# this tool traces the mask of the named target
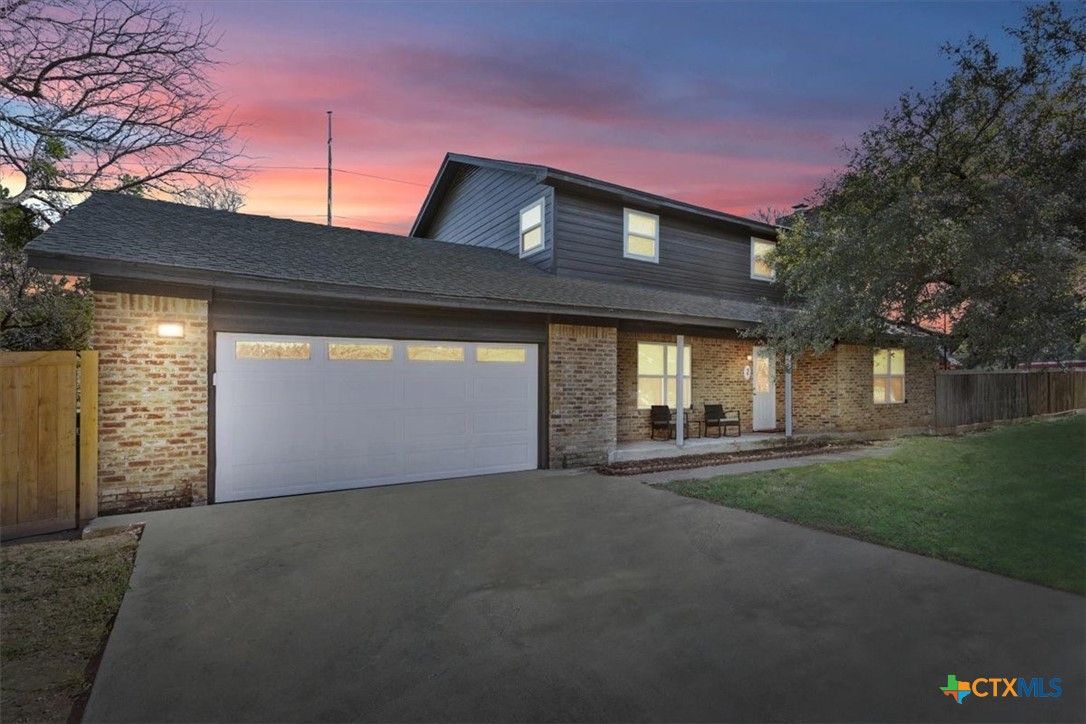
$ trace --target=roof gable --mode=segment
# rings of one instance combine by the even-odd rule
[[[425,235],[458,170],[466,166],[493,168],[533,176],[539,183],[619,200],[624,204],[635,205],[644,209],[711,223],[721,223],[740,227],[755,234],[775,235],[775,227],[766,223],[688,203],[586,176],[542,165],[511,162],[461,154],[447,153],[429,190],[410,232],[413,237]]]

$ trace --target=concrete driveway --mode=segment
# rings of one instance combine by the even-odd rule
[[[87,721],[616,721],[650,720],[681,721],[1080,721],[1086,718],[1084,655],[1086,607],[1082,598],[680,497],[625,479],[589,474],[536,472],[233,504],[150,514],[132,578],[86,711]],[[1060,698],[966,698],[960,706],[939,691],[951,673],[960,679],[1032,677],[1061,678]]]

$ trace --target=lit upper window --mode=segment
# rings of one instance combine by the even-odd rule
[[[524,257],[538,252],[544,249],[545,244],[544,227],[544,198],[541,198],[520,211],[520,256]]]
[[[624,208],[624,257],[657,263],[659,255],[659,217],[655,215]]]
[[[875,349],[873,359],[873,399],[875,403],[884,404],[905,403],[905,351],[901,349]]]
[[[767,255],[775,249],[776,245],[774,242],[756,238],[751,238],[751,278],[760,280],[771,281],[775,278],[775,271],[767,259]]]

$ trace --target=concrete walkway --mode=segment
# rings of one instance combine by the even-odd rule
[[[626,478],[536,472],[150,513],[131,581],[89,702],[88,721],[1083,721],[1085,607],[1083,598],[673,495]],[[939,691],[951,673],[963,681],[981,677],[1060,677],[1061,698],[967,698],[960,706]]]
[[[836,462],[840,462],[887,456],[895,451],[896,445],[889,443],[881,445],[860,447],[848,450],[788,458],[781,458],[667,471],[629,476],[644,483],[659,484],[680,480],[707,479],[723,475],[734,475],[753,472],[760,472],[785,468],[800,467]]]

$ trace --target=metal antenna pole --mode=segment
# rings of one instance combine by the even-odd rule
[[[327,111],[328,131],[328,155],[327,188],[327,226],[332,227],[332,110]]]

